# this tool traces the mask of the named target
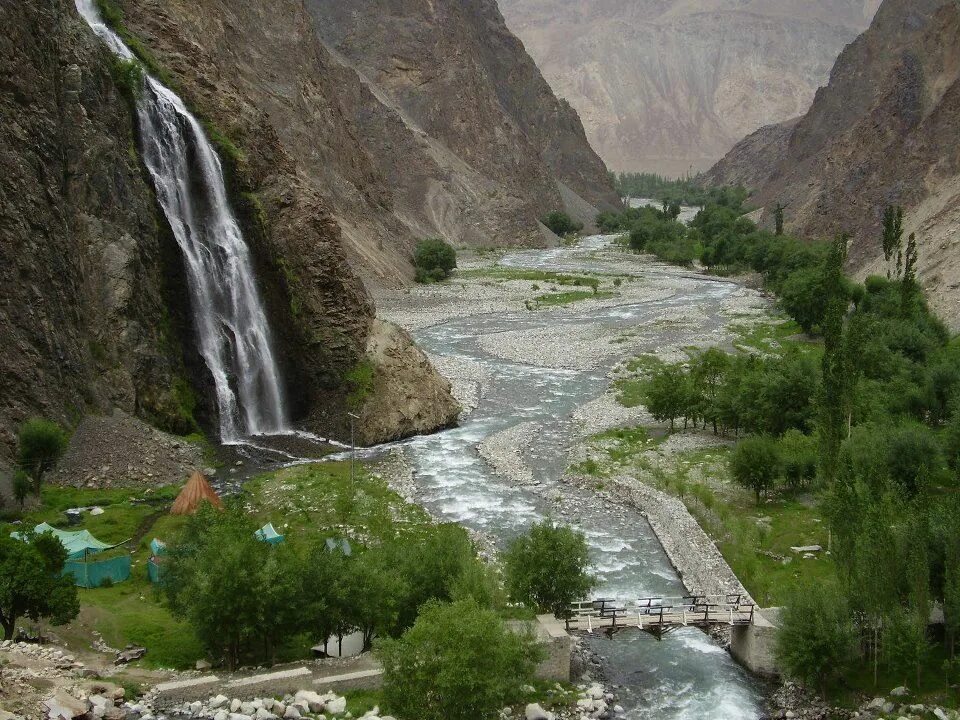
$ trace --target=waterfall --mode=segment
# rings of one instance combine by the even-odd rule
[[[136,105],[142,157],[152,179],[156,194],[185,260],[192,309],[201,353],[214,380],[222,442],[235,442],[246,436],[281,433],[288,430],[279,372],[273,355],[270,330],[256,284],[249,250],[229,204],[220,160],[201,127],[176,94],[145,73],[143,92]],[[122,60],[135,60],[133,53],[102,20],[92,0],[74,0],[78,10],[97,36]]]

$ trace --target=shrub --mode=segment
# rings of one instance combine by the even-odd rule
[[[416,274],[416,281],[422,283],[438,282],[447,278],[452,270],[457,267],[456,258],[456,253],[453,247],[441,239],[437,238],[429,238],[419,242],[414,252],[414,263]]]
[[[530,682],[540,654],[532,636],[512,633],[494,611],[482,608],[471,598],[448,604],[431,601],[422,608],[415,625],[399,639],[378,641],[376,652],[384,668],[383,691],[387,708],[398,716],[423,720],[485,720],[495,718],[501,708],[522,698],[522,685]]]
[[[505,553],[504,560],[507,589],[512,600],[533,606],[542,612],[550,612],[560,619],[571,617],[571,604],[585,598],[596,585],[596,579],[588,573],[589,565],[588,548],[583,534],[567,527],[555,526],[550,520],[534,525],[529,532],[513,541]]]
[[[583,228],[583,224],[575,221],[568,215],[560,211],[553,211],[542,219],[542,223],[549,228],[552,232],[561,237],[568,234],[580,232]]]

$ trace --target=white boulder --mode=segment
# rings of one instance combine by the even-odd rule
[[[526,720],[548,720],[548,714],[542,707],[542,706],[536,703],[529,703],[525,709],[525,716]]]

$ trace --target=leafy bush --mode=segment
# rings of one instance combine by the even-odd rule
[[[833,585],[819,587],[815,593],[805,589],[797,592],[782,612],[780,629],[777,635],[777,655],[781,665],[788,676],[825,691],[828,685],[844,675],[851,666],[856,656],[857,635],[846,599]]]
[[[566,213],[559,211],[553,211],[543,218],[541,222],[555,234],[562,237],[569,234],[580,232],[583,228],[583,224],[575,221]]]
[[[596,585],[596,580],[589,572],[588,548],[583,534],[567,527],[557,526],[548,521],[534,525],[529,532],[513,541],[504,556],[507,589],[512,600],[533,606],[542,612],[549,612],[562,619],[570,617],[572,604],[585,598]]]
[[[736,447],[730,457],[730,469],[734,480],[740,485],[753,491],[756,495],[757,502],[774,488],[776,479],[780,476],[782,463],[776,441],[767,436],[757,436],[743,439]]]
[[[125,60],[118,57],[112,56],[110,70],[114,83],[125,97],[132,102],[136,101],[143,89],[145,75],[141,63],[135,59]]]
[[[378,641],[376,652],[384,668],[383,690],[386,707],[397,716],[422,720],[493,720],[501,708],[522,699],[522,686],[530,682],[540,655],[532,636],[511,632],[495,612],[481,607],[472,598],[448,604],[431,601],[423,607],[414,626],[399,639]]]
[[[448,277],[451,271],[457,267],[456,253],[453,247],[441,239],[437,238],[431,238],[419,241],[414,254],[414,263],[417,282],[426,283],[442,281]]]
[[[43,475],[54,467],[66,449],[68,440],[65,432],[57,423],[40,418],[32,418],[21,425],[18,432],[18,466],[32,478],[35,493],[39,493]]]

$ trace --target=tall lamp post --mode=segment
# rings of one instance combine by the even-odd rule
[[[359,420],[359,416],[350,411],[348,414],[350,418],[351,440],[350,469],[350,475],[351,485],[355,484],[354,483],[355,448],[356,450],[354,430],[355,420]]]

